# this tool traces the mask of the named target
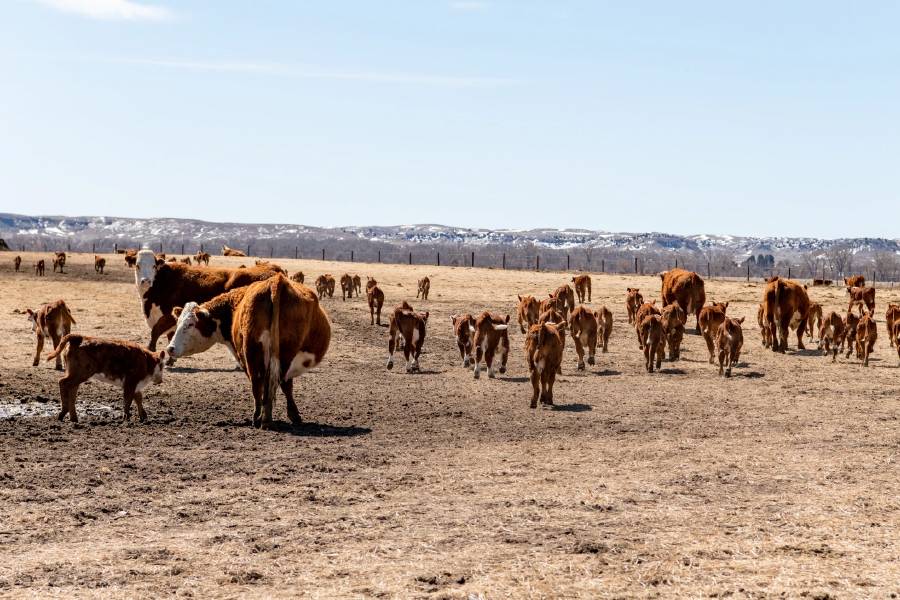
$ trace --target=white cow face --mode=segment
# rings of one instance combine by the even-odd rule
[[[141,294],[147,291],[151,286],[156,274],[157,267],[155,254],[151,250],[144,248],[137,253],[137,257],[135,271],[135,282]]]
[[[166,350],[175,359],[204,352],[217,342],[223,341],[218,331],[218,323],[212,318],[207,310],[200,308],[196,302],[188,302],[182,310],[176,308],[175,313],[178,318],[175,332]]]

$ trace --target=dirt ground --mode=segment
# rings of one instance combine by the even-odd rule
[[[120,391],[99,382],[82,385],[78,405],[81,424],[57,423],[58,374],[48,362],[32,368],[33,338],[21,309],[62,297],[73,310],[78,333],[148,341],[131,273],[117,256],[109,256],[108,274],[96,275],[90,256],[72,255],[66,274],[12,273],[12,253],[3,254],[0,274],[0,596],[369,597],[485,598],[628,597],[887,597],[900,592],[898,360],[884,330],[884,308],[900,294],[885,288],[878,291],[879,341],[870,368],[841,357],[836,365],[810,350],[777,355],[762,348],[755,315],[760,283],[707,281],[708,299],[732,301],[728,314],[747,317],[743,358],[732,379],[718,377],[699,335],[686,335],[683,359],[649,375],[624,311],[624,287],[639,286],[648,300],[659,296],[658,277],[594,276],[592,305],[607,304],[616,320],[608,352],[585,372],[575,372],[575,351],[569,339],[554,409],[529,410],[530,393],[520,331],[512,329],[509,373],[476,381],[457,357],[449,315],[490,308],[514,315],[517,292],[542,294],[571,278],[570,274],[280,260],[291,272],[301,268],[309,281],[322,272],[374,275],[387,293],[386,308],[405,300],[431,313],[420,375],[385,370],[387,329],[370,326],[364,299],[323,301],[333,321],[332,347],[323,364],[294,385],[305,426],[291,428],[280,397],[275,431],[251,429],[252,402],[247,381],[222,347],[179,362],[144,398],[150,422],[122,424]],[[846,308],[843,288],[810,291],[826,310]],[[431,275],[431,300],[415,301],[416,278]],[[214,256],[213,265],[248,263]],[[35,255],[22,254],[29,270]]]

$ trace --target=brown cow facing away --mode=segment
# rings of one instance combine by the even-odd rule
[[[367,302],[370,309],[371,325],[381,325],[381,313],[385,298],[383,291],[375,284],[375,280],[369,280],[373,285],[367,285],[366,293],[367,295]]]
[[[869,366],[869,359],[877,339],[877,326],[874,317],[872,313],[868,313],[861,317],[857,327],[856,336],[856,348],[857,358],[863,361],[864,366]]]
[[[45,337],[52,341],[52,348],[56,349],[63,337],[71,332],[71,326],[76,323],[69,309],[62,299],[42,305],[36,312],[29,309],[25,311],[36,338],[36,350],[32,366],[37,366],[40,362],[40,355],[43,349]],[[60,358],[57,356],[55,368],[60,371],[63,367]]]
[[[361,279],[359,275],[355,274],[352,278],[353,287],[357,298],[359,296],[362,290]]]
[[[836,357],[840,348],[844,344],[845,330],[845,325],[843,320],[837,312],[832,311],[822,319],[819,332],[819,341],[818,348],[824,351],[824,355],[832,354],[832,362],[836,362]]]
[[[803,338],[807,324],[810,303],[806,290],[800,285],[794,281],[774,276],[767,284],[764,291],[763,300],[765,307],[765,315],[771,334],[773,351],[784,353],[787,347],[787,340],[792,322],[796,323],[798,349],[805,349]]]
[[[585,303],[585,297],[587,297],[587,302],[591,302],[591,291],[592,283],[590,275],[580,275],[572,278],[571,280],[574,285],[575,291],[577,295],[579,303]]]
[[[387,369],[393,369],[393,354],[402,336],[403,341],[403,350],[406,363],[406,373],[420,372],[419,358],[424,344],[426,332],[426,326],[429,312],[418,313],[405,301],[396,308],[390,318]]]
[[[719,375],[731,376],[733,367],[738,363],[743,342],[742,325],[745,319],[744,317],[737,319],[727,317],[719,326],[716,333],[716,351],[718,356],[719,368]]]
[[[476,320],[469,312],[461,315],[455,315],[451,316],[451,320],[456,338],[457,344],[463,363],[464,368],[468,368],[470,364],[475,362],[474,352],[475,344]]]
[[[318,276],[315,282],[315,286],[319,299],[322,299],[326,294],[329,297],[333,297],[335,286],[335,280],[333,276],[329,274],[325,274]]]
[[[588,353],[587,364],[595,366],[595,356],[598,339],[599,328],[598,315],[581,303],[569,316],[569,327],[575,347],[577,358],[577,371],[586,370],[584,356],[586,347]]]
[[[643,297],[638,288],[629,288],[626,289],[626,307],[628,322],[630,324],[634,324],[637,312],[643,304]]]
[[[417,298],[421,297],[423,300],[427,300],[430,290],[430,280],[427,276],[417,281]]]
[[[552,323],[550,324],[559,323],[567,323],[563,313],[553,308],[549,308],[549,309],[542,311],[538,318],[537,324]],[[559,336],[562,342],[562,346],[564,351],[566,338],[566,328],[558,329]],[[558,369],[558,374],[562,374],[561,363]]]
[[[297,271],[299,272],[296,272],[290,276],[291,281],[302,284],[304,283],[304,273],[301,271]]]
[[[353,282],[353,277],[346,273],[340,277],[340,285],[342,292],[342,301],[345,301],[347,297],[350,297],[352,300],[354,287]]]
[[[65,374],[59,381],[61,408],[58,418],[61,422],[68,413],[71,422],[77,422],[76,402],[79,385],[92,378],[121,388],[124,394],[123,403],[124,420],[130,420],[132,400],[136,403],[140,422],[147,420],[142,403],[142,390],[152,383],[159,384],[162,380],[166,351],[154,352],[132,342],[97,338],[68,333],[62,339],[54,352],[47,357],[49,361],[64,356],[66,365]]]
[[[661,313],[660,309],[656,307],[656,299],[651,302],[645,302],[636,310],[634,318],[635,329],[638,339],[640,349],[644,349],[644,342],[645,336],[642,332],[642,322],[645,317],[652,314],[660,315]]]
[[[820,332],[823,319],[823,310],[821,304],[814,302],[810,302],[809,316],[807,326],[809,339],[812,341],[814,337],[814,332]]]
[[[706,301],[704,280],[695,272],[691,272],[680,268],[676,268],[659,274],[662,281],[661,296],[661,301],[664,306],[669,304],[676,303],[680,306],[687,316],[694,315],[698,335],[701,331],[700,313]]]
[[[534,296],[530,295],[524,296],[518,295],[517,318],[521,333],[525,333],[532,325],[536,324],[540,315],[540,304]]]
[[[665,340],[665,344],[668,348],[668,357],[671,362],[680,359],[680,349],[683,339],[685,329],[684,324],[686,317],[684,310],[676,303],[672,303],[664,307],[661,312],[661,316]]]
[[[886,327],[890,341],[892,347],[896,346],[896,338],[892,335],[893,329],[893,324],[900,319],[900,305],[892,303],[889,303],[885,313],[886,321]]]
[[[223,256],[244,257],[248,256],[243,252],[233,248],[228,247],[228,246],[223,244],[222,248],[222,252]]]
[[[846,287],[865,287],[865,277],[861,275],[855,275],[857,276],[845,277],[844,279],[844,283]]]
[[[474,378],[479,379],[482,357],[488,370],[488,378],[495,378],[493,367],[495,355],[499,355],[499,374],[505,374],[509,351],[508,324],[510,318],[509,314],[504,317],[485,311],[476,320],[476,331],[474,343],[476,351],[474,370]]]
[[[641,336],[641,343],[644,351],[646,371],[653,373],[655,364],[656,371],[660,369],[665,349],[665,340],[661,314],[657,313],[645,313],[641,318],[638,328],[639,335]]]
[[[613,325],[613,318],[612,313],[606,306],[602,306],[594,313],[598,320],[599,331],[598,329],[599,343],[601,344],[603,353],[608,353],[608,343],[611,333]]]
[[[13,260],[15,272],[19,272],[21,267],[22,260],[21,256],[17,255]]]
[[[102,257],[94,255],[94,265],[96,273],[103,274],[105,267],[106,263],[106,259]]]
[[[538,400],[545,405],[553,406],[553,388],[556,375],[560,368],[564,346],[564,339],[562,335],[567,324],[563,321],[554,323],[549,322],[534,324],[529,330],[525,340],[525,353],[530,375],[533,391],[530,407],[534,410],[538,405]]]
[[[35,274],[38,276],[45,276],[45,263],[44,259],[41,259],[36,262],[34,266]]]
[[[564,284],[556,289],[550,296],[556,299],[557,310],[562,313],[564,317],[567,317],[570,312],[575,309],[575,295],[572,287],[567,284]]]
[[[727,308],[729,303],[714,303],[701,309],[699,317],[699,321],[701,333],[707,345],[709,353],[709,363],[714,365],[715,359],[715,340],[720,325],[725,321]]]
[[[848,312],[852,310],[854,306],[858,306],[859,314],[861,318],[863,315],[863,305],[867,309],[869,313],[874,314],[875,306],[875,299],[876,289],[873,287],[847,287],[847,291],[849,298]]]

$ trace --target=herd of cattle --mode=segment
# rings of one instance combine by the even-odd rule
[[[305,286],[303,272],[291,274],[272,262],[257,260],[254,265],[235,268],[209,268],[210,255],[202,252],[179,261],[144,249],[123,251],[126,264],[134,269],[136,288],[151,335],[147,348],[132,342],[91,337],[70,333],[75,320],[63,299],[26,312],[38,342],[33,363],[38,366],[45,338],[50,338],[54,349],[48,356],[65,375],[59,381],[61,400],[59,419],[77,420],[75,402],[79,386],[92,377],[123,389],[125,420],[129,419],[132,400],[143,422],[142,390],[151,383],[160,383],[164,367],[181,358],[204,352],[217,343],[225,346],[248,377],[255,404],[253,424],[266,429],[271,424],[273,400],[279,387],[285,396],[288,418],[296,425],[302,421],[293,396],[293,379],[319,364],[330,347],[331,323],[319,300],[334,296],[337,280],[327,273],[315,279],[315,291]],[[718,363],[719,374],[730,376],[743,348],[743,320],[727,316],[728,302],[706,303],[704,280],[697,274],[679,268],[661,273],[660,301],[646,302],[639,288],[626,288],[625,305],[628,323],[633,325],[648,373],[659,369],[668,349],[668,360],[678,361],[687,320],[693,315],[697,332],[706,341],[710,364]],[[553,405],[553,386],[561,367],[567,332],[573,338],[579,371],[594,363],[597,348],[606,353],[614,316],[606,306],[591,310],[591,277],[579,274],[541,300],[532,295],[518,296],[517,314],[533,391],[530,406]],[[835,361],[838,352],[853,352],[867,366],[878,334],[875,322],[875,287],[867,287],[861,276],[844,279],[850,301],[845,316],[833,311],[824,316],[821,305],[810,301],[805,285],[778,276],[768,279],[757,314],[763,346],[784,353],[791,329],[796,331],[798,349],[804,349],[804,336],[818,329],[819,349]],[[510,347],[508,331],[510,317],[485,311],[476,316],[468,313],[450,317],[463,366],[474,368],[474,377],[479,379],[483,363],[490,378],[506,371]],[[393,369],[395,350],[403,350],[407,372],[416,372],[425,341],[429,312],[418,313],[404,300],[389,316],[387,369]],[[367,277],[365,291],[372,325],[380,325],[385,295],[374,278]],[[889,304],[885,317],[891,345],[900,353],[900,305]],[[339,279],[343,300],[360,296],[362,278],[345,274]],[[417,297],[427,302],[431,284],[428,276],[418,281]],[[55,253],[53,267],[64,273],[66,254]],[[156,344],[163,335],[169,340],[166,349],[156,352]],[[102,274],[106,260],[95,256],[95,270]],[[224,246],[223,255],[244,256],[241,252]],[[39,260],[34,269],[42,276],[45,261]],[[21,257],[14,258],[15,271],[20,271]]]

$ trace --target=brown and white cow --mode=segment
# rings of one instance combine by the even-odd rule
[[[773,277],[768,281],[763,295],[764,311],[768,326],[771,333],[773,351],[784,353],[787,347],[787,340],[792,322],[796,323],[798,349],[805,349],[803,338],[806,329],[810,303],[806,290],[799,284],[794,281],[777,277]]]
[[[679,268],[675,268],[659,274],[662,280],[661,301],[664,306],[669,304],[676,303],[680,306],[687,316],[694,315],[697,329],[697,333],[701,333],[700,312],[704,305],[706,300],[704,280],[696,273]]]
[[[178,326],[167,350],[176,358],[201,353],[216,343],[224,344],[237,358],[250,382],[255,404],[253,424],[264,429],[270,427],[272,409],[277,389],[281,388],[287,400],[287,414],[294,425],[302,422],[293,397],[293,379],[319,364],[328,350],[331,336],[331,325],[314,292],[304,286],[295,284],[279,272],[268,279],[229,291],[199,305],[193,301],[178,311]]]
[[[716,336],[720,325],[725,321],[727,308],[729,303],[714,303],[701,309],[699,317],[700,331],[707,345],[709,354],[709,363],[714,365],[715,342]]]
[[[530,375],[533,391],[530,407],[534,410],[538,405],[538,400],[545,405],[553,406],[553,388],[556,375],[560,368],[562,360],[564,345],[564,339],[562,335],[567,324],[563,321],[555,323],[548,322],[536,324],[530,327],[525,339],[525,353]]]
[[[45,276],[45,263],[44,259],[41,259],[36,262],[34,266],[35,274],[38,276]]]
[[[892,303],[889,303],[885,314],[886,320],[886,327],[890,341],[892,347],[896,345],[896,338],[892,335],[893,329],[893,324],[900,319],[900,305]]]
[[[569,316],[569,326],[575,347],[577,358],[577,371],[586,370],[584,356],[586,347],[588,353],[587,364],[595,366],[595,355],[598,342],[599,325],[597,314],[586,306],[580,303]]]
[[[572,287],[567,284],[564,284],[556,289],[550,296],[557,299],[557,310],[562,313],[564,317],[567,317],[570,312],[575,309],[575,295]]]
[[[71,331],[71,326],[76,323],[69,309],[62,299],[42,305],[36,312],[29,309],[25,311],[36,338],[36,347],[33,366],[37,366],[40,362],[40,355],[43,349],[45,338],[49,338],[52,342],[52,348],[56,349],[61,339]],[[59,370],[63,368],[60,360],[57,356],[55,369]]]
[[[243,252],[239,250],[233,248],[227,247],[229,246],[223,244],[222,251],[223,256],[246,257],[247,255]]]
[[[716,333],[716,351],[718,356],[719,368],[719,375],[724,375],[729,378],[732,373],[732,368],[738,364],[743,342],[742,325],[745,319],[744,316],[738,319],[726,317],[719,326]]]
[[[378,287],[374,279],[370,279],[367,283],[366,291],[367,297],[367,302],[370,309],[371,324],[374,325],[376,324],[381,325],[380,319],[381,313],[385,298],[383,291]]]
[[[666,345],[668,348],[669,360],[674,361],[680,359],[680,349],[683,339],[685,328],[684,323],[686,319],[686,315],[683,309],[675,302],[664,307],[661,312],[661,316]]]
[[[123,404],[124,420],[130,420],[132,400],[136,403],[140,422],[147,420],[142,403],[142,390],[152,383],[159,384],[162,380],[164,363],[167,359],[166,351],[154,352],[130,341],[104,339],[67,333],[62,339],[54,352],[47,357],[49,361],[64,356],[66,365],[65,374],[59,381],[61,408],[58,418],[61,422],[68,413],[71,422],[77,422],[76,402],[79,386],[91,378],[123,389]]]
[[[335,286],[335,280],[333,276],[329,274],[323,274],[316,278],[315,285],[319,299],[322,299],[326,295],[333,297]]]
[[[224,292],[262,280],[282,271],[277,265],[239,269],[214,268],[189,266],[178,263],[158,263],[152,251],[143,248],[137,255],[135,274],[136,288],[141,299],[144,316],[151,330],[149,349],[155,350],[157,339],[175,329],[177,322],[172,310],[177,306],[183,306],[190,302],[205,302]]]
[[[103,274],[105,267],[106,263],[106,259],[102,257],[95,255],[94,258],[94,265],[96,273]]]
[[[640,349],[644,349],[644,341],[645,337],[642,332],[642,322],[645,317],[652,314],[660,315],[661,313],[660,309],[656,307],[656,301],[655,299],[651,302],[644,302],[635,312],[634,319],[635,329],[638,339]]]
[[[15,272],[19,272],[21,267],[22,260],[21,256],[17,255],[13,260]]]
[[[862,275],[855,275],[857,276],[845,277],[844,279],[844,283],[846,287],[865,287],[865,277]]]
[[[206,266],[208,266],[211,258],[211,256],[208,252],[200,251],[194,255],[194,262],[199,266],[202,262]]]
[[[860,321],[860,317],[848,312],[844,318],[844,337],[842,341],[841,351],[843,352],[844,348],[843,341],[847,342],[845,358],[849,358],[855,347],[858,325]]]
[[[61,274],[65,274],[64,270],[66,262],[67,257],[65,252],[56,252],[52,264],[54,273],[57,272],[57,268]]]
[[[517,318],[521,333],[525,333],[532,325],[536,324],[540,314],[540,304],[534,296],[530,295],[522,296],[518,295]]]
[[[857,358],[863,361],[864,366],[869,366],[869,359],[877,339],[877,327],[873,313],[869,312],[861,317],[857,327],[856,336],[856,346]]]
[[[474,378],[478,379],[480,375],[481,363],[483,358],[488,371],[488,378],[495,378],[493,367],[495,356],[499,356],[499,374],[505,374],[509,351],[508,323],[511,316],[502,317],[485,311],[476,320],[475,327],[476,331],[474,343],[476,351],[474,370]]]
[[[814,337],[814,332],[820,332],[823,319],[823,310],[821,304],[814,302],[810,302],[809,315],[807,325],[809,339],[812,341]]]
[[[356,273],[352,278],[353,287],[355,292],[357,298],[361,293],[362,289],[360,276]]]
[[[576,295],[577,295],[579,303],[584,303],[586,296],[589,303],[591,300],[591,295],[592,281],[590,275],[579,275],[572,278],[571,280],[574,285]]]
[[[637,312],[644,302],[643,297],[638,288],[632,288],[628,287],[626,297],[626,307],[628,322],[630,324],[635,324],[635,319]]]
[[[661,315],[658,312],[654,313],[645,313],[642,315],[638,315],[640,319],[637,329],[641,339],[641,344],[644,350],[646,371],[653,373],[654,369],[654,363],[657,370],[661,367],[661,363],[664,356],[665,346],[665,337]]]
[[[475,344],[476,320],[469,312],[461,315],[455,315],[451,316],[451,320],[456,338],[457,345],[465,368],[469,368],[470,364],[475,362],[474,352]]]
[[[836,357],[840,348],[843,344],[846,331],[844,321],[837,312],[832,311],[822,319],[819,332],[819,341],[818,348],[824,351],[824,355],[832,354],[832,362],[836,362]]]
[[[302,271],[298,271],[291,275],[290,278],[293,281],[297,283],[303,284],[304,282],[304,274]]]
[[[342,292],[342,301],[345,301],[347,297],[350,297],[352,300],[354,287],[353,282],[353,277],[346,273],[340,277],[340,285]]]
[[[403,341],[403,350],[407,365],[406,369],[407,373],[420,371],[419,358],[425,341],[426,327],[429,312],[417,313],[405,300],[400,306],[396,307],[390,318],[387,369],[393,369],[393,354],[402,336]]]
[[[854,306],[858,306],[859,314],[862,318],[863,314],[863,307],[865,306],[869,313],[874,314],[875,306],[875,299],[876,289],[873,287],[846,287],[849,298],[848,312],[852,310]]]
[[[425,276],[417,282],[417,298],[421,297],[423,300],[427,300],[430,290],[430,281],[429,277]]]

